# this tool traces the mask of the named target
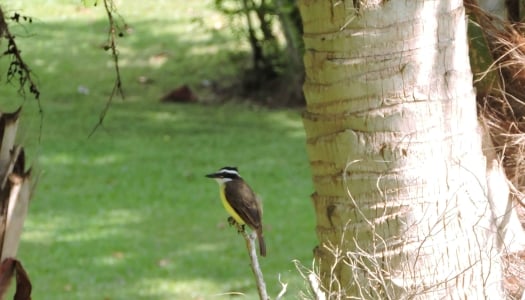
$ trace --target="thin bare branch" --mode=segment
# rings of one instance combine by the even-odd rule
[[[256,236],[254,232],[250,233],[250,234],[243,230],[240,231],[246,242],[246,244],[251,263],[250,264],[253,273],[255,278],[259,296],[261,300],[265,300],[269,299],[263,274],[259,264],[256,248],[255,244]]]
[[[100,126],[102,126],[104,120],[115,96],[120,95],[122,99],[125,99],[122,83],[120,70],[119,63],[119,59],[117,47],[117,36],[122,37],[123,33],[117,29],[120,29],[115,19],[114,14],[116,10],[115,5],[112,0],[103,0],[104,6],[106,11],[109,24],[108,37],[108,42],[104,49],[111,50],[111,54],[113,59],[114,67],[116,76],[113,88],[104,107],[99,116],[99,120],[90,133],[89,136],[90,138]]]

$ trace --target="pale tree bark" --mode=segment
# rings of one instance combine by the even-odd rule
[[[24,152],[22,147],[15,144],[15,140],[18,126],[18,122],[20,114],[20,110],[13,113],[0,113],[0,299],[3,299],[8,290],[13,277],[15,278],[16,284],[16,291],[13,297],[16,300],[26,300],[31,299],[31,284],[28,276],[21,264],[16,258],[22,232],[23,226],[27,213],[32,188],[30,178],[30,171],[26,170]]]
[[[347,1],[303,0],[299,2],[304,28],[306,82],[304,86],[307,108],[303,118],[307,137],[307,149],[312,169],[315,192],[312,197],[316,212],[319,244],[315,254],[324,289],[329,298],[424,299],[504,299],[500,256],[503,247],[498,232],[499,222],[488,200],[487,169],[499,169],[494,164],[488,165],[482,150],[481,131],[477,123],[475,97],[468,57],[465,11],[461,0],[409,1],[401,0],[379,1]],[[501,193],[494,184],[490,194],[499,194],[505,201],[508,190],[503,187]]]

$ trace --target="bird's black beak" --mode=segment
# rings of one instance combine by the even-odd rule
[[[205,177],[210,178],[217,178],[217,173],[211,173],[213,174],[209,174],[205,175]]]

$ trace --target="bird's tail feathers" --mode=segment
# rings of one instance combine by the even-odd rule
[[[266,256],[266,247],[263,234],[262,229],[260,229],[256,231],[257,235],[258,242],[259,246],[259,251],[261,256],[264,257]]]

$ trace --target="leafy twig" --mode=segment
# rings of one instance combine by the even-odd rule
[[[10,82],[13,78],[17,78],[19,83],[19,92],[24,93],[25,84],[29,84],[29,92],[33,94],[38,103],[39,110],[42,114],[42,108],[39,100],[40,96],[40,92],[32,76],[32,73],[29,67],[22,58],[21,53],[15,41],[15,36],[10,31],[1,8],[0,9],[0,36],[6,39],[8,43],[7,49],[3,53],[4,56],[10,56],[12,57],[7,74],[7,81]],[[24,16],[21,16],[16,12],[11,19],[19,23],[21,17],[25,20],[32,20]]]
[[[29,93],[32,94],[37,102],[40,116],[40,131],[39,140],[41,136],[43,123],[43,110],[40,99],[40,91],[32,75],[32,71],[21,56],[21,51],[15,41],[15,36],[10,32],[9,27],[6,21],[4,13],[0,6],[0,38],[3,38],[7,40],[7,49],[2,54],[2,56],[10,56],[11,60],[7,72],[7,82],[10,83],[13,79],[17,79],[19,87],[19,93],[25,96],[25,89],[28,84],[29,86]],[[19,23],[21,19],[30,23],[32,23],[32,18],[15,13],[9,18],[15,22]]]

